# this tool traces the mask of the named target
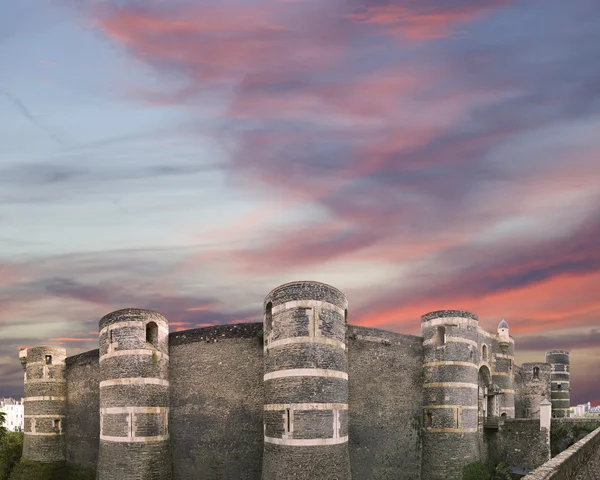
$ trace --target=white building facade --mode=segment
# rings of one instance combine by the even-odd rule
[[[23,399],[19,400],[15,400],[11,398],[2,398],[0,401],[0,411],[6,412],[4,425],[10,432],[19,431],[23,431],[24,427],[24,414]]]

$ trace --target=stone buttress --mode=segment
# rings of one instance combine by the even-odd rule
[[[546,363],[551,364],[551,390],[552,418],[568,417],[570,409],[570,364],[569,351],[565,350],[553,350],[546,353]]]
[[[168,322],[162,315],[152,311],[137,309],[123,309],[109,314],[102,318],[99,323],[100,343],[100,438],[97,475],[98,480],[171,480],[172,472],[168,430],[169,398],[169,384],[168,369],[169,365]]]
[[[28,460],[39,462],[56,462],[65,460],[65,449],[64,422],[66,411],[66,388],[65,367],[66,349],[52,346],[40,346],[25,349],[20,351],[20,360],[25,370],[24,385],[24,432],[23,457]]]
[[[339,290],[319,282],[299,281],[280,286],[268,294],[264,302],[264,360],[265,364],[264,385],[264,429],[263,480],[311,479],[330,480],[351,480],[348,444],[348,384],[346,334],[347,330],[347,299]]]
[[[487,362],[481,357],[478,335],[478,316],[469,312],[454,310],[445,310],[428,313],[422,317],[422,329],[424,360],[423,406],[424,424],[422,463],[422,478],[430,480],[445,480],[461,478],[461,469],[466,464],[479,459],[479,444],[478,379],[480,362],[485,370]]]

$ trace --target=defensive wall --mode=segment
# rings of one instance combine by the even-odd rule
[[[169,333],[170,359],[169,377],[171,381],[169,428],[174,479],[219,478],[260,479],[263,459],[263,406],[264,400],[262,323],[223,325]],[[420,478],[422,422],[422,338],[365,327],[348,325],[349,387],[349,409],[352,413],[348,444],[352,477],[357,479],[380,478]],[[67,358],[67,378],[68,382],[66,443],[68,463],[96,469],[99,445],[99,416],[92,413],[99,410],[99,362],[98,349]]]
[[[26,404],[45,411],[26,410],[25,457],[42,461],[64,458],[68,463],[98,470],[98,480],[133,479],[133,465],[150,479],[312,479],[334,480],[390,478],[418,479],[459,478],[463,464],[493,457],[495,451],[520,466],[536,467],[547,458],[540,453],[550,449],[547,431],[540,433],[539,409],[534,408],[538,399],[551,399],[549,363],[514,365],[514,342],[503,320],[496,335],[480,328],[476,314],[455,309],[432,312],[422,317],[422,337],[348,324],[347,300],[339,290],[318,282],[294,282],[277,287],[265,298],[263,323],[223,325],[168,333],[168,320],[155,312],[129,308],[106,315],[100,322],[100,348],[64,359],[64,348],[36,347],[20,353],[26,372]],[[43,414],[52,421],[46,438],[31,428],[33,416]],[[538,452],[538,464],[517,454],[523,443]],[[43,358],[51,349],[58,363],[41,369]],[[510,421],[516,416],[529,416],[530,421]],[[46,446],[37,447],[40,437]]]
[[[600,471],[600,427],[582,439],[523,478],[523,480],[588,480],[597,478]]]

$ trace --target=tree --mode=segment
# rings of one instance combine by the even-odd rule
[[[5,427],[6,418],[6,414],[5,412],[0,410],[0,441],[7,434],[8,430],[6,426]]]

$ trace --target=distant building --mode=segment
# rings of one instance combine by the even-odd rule
[[[7,427],[8,431],[14,432],[15,431],[23,431],[24,427],[24,413],[23,398],[19,401],[12,398],[0,398],[0,410],[6,413],[5,421],[4,425]]]

